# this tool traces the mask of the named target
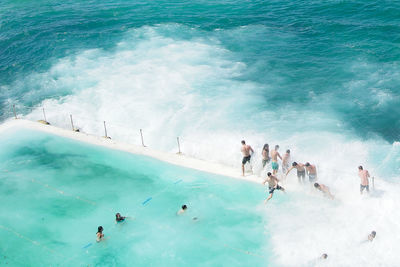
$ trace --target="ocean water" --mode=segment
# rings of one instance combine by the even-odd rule
[[[400,239],[399,213],[395,208],[398,200],[400,160],[399,129],[400,100],[399,81],[400,2],[396,1],[161,1],[142,2],[138,1],[23,1],[3,0],[0,4],[0,94],[1,120],[13,117],[11,106],[15,104],[18,115],[33,120],[43,119],[42,108],[46,111],[47,120],[60,127],[71,128],[69,114],[73,115],[75,126],[88,133],[104,136],[103,121],[107,121],[107,132],[113,139],[140,144],[139,129],[143,129],[145,144],[156,149],[177,153],[176,137],[180,137],[181,148],[184,153],[199,158],[230,165],[240,169],[240,140],[245,139],[255,150],[253,161],[255,173],[261,180],[265,173],[260,166],[261,147],[265,143],[281,145],[281,152],[291,148],[293,160],[317,164],[320,182],[329,185],[339,201],[333,203],[324,201],[310,189],[297,186],[294,173],[287,178],[288,203],[274,203],[265,209],[268,223],[274,230],[271,234],[272,253],[279,266],[313,265],[312,260],[324,251],[333,256],[325,263],[331,266],[397,266],[400,258],[395,252]],[[359,195],[357,168],[361,163],[375,178],[375,192],[369,197]],[[371,245],[358,244],[374,228],[380,237]]]
[[[237,266],[244,262],[253,266],[263,266],[264,261],[273,264],[269,247],[269,230],[265,228],[265,219],[259,199],[265,196],[263,188],[256,184],[200,172],[168,164],[146,157],[96,147],[32,131],[13,130],[1,136],[4,141],[1,145],[0,197],[2,205],[0,212],[0,234],[3,241],[0,245],[0,266],[179,266],[220,266],[224,265]],[[103,226],[106,240],[96,244],[96,232],[99,225]],[[122,223],[115,224],[115,212],[131,217]],[[188,206],[188,212],[179,216],[175,215],[183,203]],[[283,195],[277,194],[275,202],[284,201]],[[143,204],[150,196],[152,199]]]

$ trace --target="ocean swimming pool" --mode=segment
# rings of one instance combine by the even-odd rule
[[[94,146],[31,130],[13,129],[1,135],[3,141],[0,147],[1,172],[0,181],[0,199],[2,206],[0,213],[0,236],[8,242],[0,242],[1,265],[62,266],[170,266],[204,265],[213,266],[273,266],[271,259],[268,229],[262,201],[265,194],[263,187],[259,185],[180,167],[146,157]],[[99,225],[103,226],[106,240],[96,244],[96,232]],[[134,218],[119,224],[115,223],[115,212]],[[180,216],[175,214],[183,203],[189,206],[187,213]],[[274,201],[280,201],[278,193]]]

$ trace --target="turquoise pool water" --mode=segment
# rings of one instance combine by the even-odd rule
[[[201,265],[216,266],[272,266],[263,204],[264,189],[258,185],[171,165],[154,159],[93,146],[42,133],[24,130],[13,130],[2,134],[0,149],[1,172],[0,181],[0,237],[1,265],[30,266],[197,266]],[[98,225],[103,225],[106,241],[99,243],[94,242]],[[114,220],[116,211],[134,218],[117,225]],[[186,214],[177,217],[176,212],[183,203],[189,206]],[[146,204],[142,204],[149,196],[153,198]],[[278,201],[281,196],[277,194],[274,201]]]

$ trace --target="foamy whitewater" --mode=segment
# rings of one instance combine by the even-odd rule
[[[89,46],[57,54],[46,62],[47,66],[25,71],[0,85],[4,119],[12,117],[9,106],[15,103],[18,115],[30,120],[43,119],[43,107],[50,124],[64,128],[70,128],[70,113],[79,131],[96,135],[104,135],[103,122],[106,121],[108,135],[114,140],[141,145],[139,129],[143,130],[145,145],[155,149],[174,153],[178,151],[176,137],[180,138],[181,151],[186,155],[235,167],[240,174],[240,142],[243,138],[256,150],[252,161],[255,176],[261,182],[269,168],[261,170],[261,149],[266,142],[272,147],[279,143],[281,155],[287,149],[291,150],[293,161],[314,163],[317,167],[319,182],[329,186],[336,199],[330,202],[308,185],[298,185],[295,170],[282,182],[287,190],[284,203],[254,203],[254,207],[266,215],[275,261],[282,266],[399,266],[400,220],[400,186],[398,182],[400,168],[399,119],[399,48],[394,46],[395,41],[386,39],[385,25],[399,32],[399,16],[387,9],[387,18],[378,17],[374,1],[369,7],[359,2],[352,4],[339,1],[317,2],[300,8],[302,1],[289,2],[279,1],[278,5],[257,3],[257,7],[242,10],[249,17],[257,17],[259,7],[266,20],[247,21],[239,16],[241,3],[230,3],[239,9],[223,16],[237,18],[238,23],[231,22],[225,27],[221,23],[202,25],[201,20],[187,21],[179,16],[167,21],[161,19],[125,26],[122,19],[118,25],[119,35],[111,40],[98,36],[99,44],[92,41]],[[358,165],[363,165],[375,179],[375,188],[370,194],[359,195]],[[352,17],[345,21],[347,14],[339,10],[354,10],[365,14]],[[363,242],[373,229],[378,233],[376,239],[370,243]],[[374,37],[366,37],[371,23],[377,27]],[[323,253],[330,255],[326,261],[316,260]],[[279,8],[287,6],[289,17]],[[216,18],[223,9],[214,9]],[[387,58],[390,50],[393,57]],[[396,5],[391,8],[400,11]],[[376,21],[369,20],[376,15]]]

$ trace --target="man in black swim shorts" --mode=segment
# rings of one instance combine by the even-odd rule
[[[269,191],[269,196],[265,201],[264,203],[266,204],[272,197],[275,190],[280,190],[284,192],[285,190],[284,188],[279,185],[278,184],[279,180],[273,175],[269,172],[268,171],[267,176],[266,180],[262,183],[265,185],[268,181]]]
[[[251,156],[249,155],[250,156],[243,157],[242,162],[243,166],[244,165],[248,162],[250,163]]]
[[[241,151],[243,155],[242,164],[242,174],[244,177],[244,167],[247,162],[251,163],[250,162],[251,157],[250,152],[253,153],[254,153],[254,150],[250,147],[252,146],[246,145],[246,144],[244,140],[241,141],[242,146]]]
[[[275,186],[277,187],[269,187],[269,194],[273,194],[275,190],[282,190],[282,187],[279,185]]]

